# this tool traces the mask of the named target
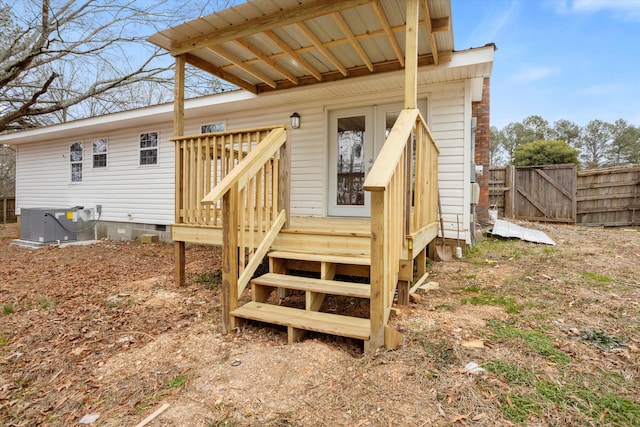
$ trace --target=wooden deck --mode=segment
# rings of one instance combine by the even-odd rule
[[[195,135],[176,138],[176,208],[176,222],[171,228],[172,239],[176,242],[176,279],[184,279],[184,243],[222,245],[223,330],[231,331],[243,318],[286,326],[290,343],[300,340],[308,330],[362,339],[366,348],[395,347],[401,343],[403,335],[387,326],[392,304],[408,305],[409,283],[425,275],[427,246],[437,236],[437,147],[418,109],[403,109],[392,130],[380,156],[384,161],[376,161],[365,183],[365,190],[371,192],[371,218],[335,217],[298,217],[289,215],[289,155],[288,136],[285,128],[252,129],[220,134]],[[338,295],[344,298],[364,298],[369,300],[369,319],[322,312],[326,295]],[[283,307],[279,304],[291,291],[305,294],[303,307]],[[252,280],[258,267],[268,255],[270,273]],[[238,298],[250,283],[252,302],[241,305]],[[362,278],[353,282],[335,281],[336,277]]]
[[[417,97],[419,53],[418,44],[421,10],[425,17],[433,64],[447,56],[438,47],[427,1],[407,0],[404,23],[405,45],[403,53],[394,34],[385,30],[398,58],[398,65],[404,69],[404,105],[362,184],[370,196],[370,219],[340,218],[294,218],[290,208],[291,166],[291,139],[288,126],[281,125],[184,136],[185,64],[195,59],[201,68],[216,75],[218,68],[193,54],[215,40],[221,43],[278,27],[298,23],[365,3],[359,1],[335,2],[335,10],[316,3],[306,11],[296,6],[283,22],[281,12],[260,17],[258,29],[252,19],[226,32],[223,41],[213,31],[199,35],[201,42],[192,44],[192,37],[174,41],[170,48],[176,59],[174,96],[175,187],[175,224],[171,229],[175,244],[176,283],[184,283],[185,242],[222,245],[222,330],[234,330],[237,319],[248,318],[287,326],[291,342],[299,339],[305,329],[361,338],[369,349],[396,347],[403,335],[389,327],[388,322],[394,300],[401,304],[408,302],[408,284],[414,277],[414,262],[418,274],[424,277],[427,245],[436,237],[438,192],[438,146],[418,108]],[[369,278],[369,318],[365,321],[332,317],[320,312],[325,295],[344,290],[330,282],[342,271]],[[284,274],[301,269],[317,273],[321,282],[308,283],[295,278],[278,287],[252,282],[252,303],[239,307],[239,298],[267,254],[270,261],[270,274]],[[305,294],[306,307],[293,312],[266,302],[276,288],[278,294],[295,287]],[[257,94],[257,86],[226,71],[223,78]],[[302,64],[300,76],[287,76],[295,85],[310,73],[321,83],[321,74]],[[331,54],[328,62],[346,78],[352,74]],[[279,84],[267,77],[263,82],[277,90]],[[378,18],[384,15],[378,4],[374,3]],[[434,25],[440,31],[449,31],[446,26]],[[373,63],[366,67],[374,73]],[[206,47],[207,59],[212,48]],[[319,50],[327,54],[326,46]]]
[[[176,222],[171,228],[172,239],[176,242],[176,281],[184,280],[185,243],[222,245],[222,270],[223,330],[229,332],[246,319],[287,326],[289,342],[300,340],[307,330],[361,339],[366,349],[395,348],[401,343],[403,336],[388,325],[392,304],[408,305],[410,282],[425,277],[427,246],[437,236],[437,165],[438,149],[417,108],[406,108],[400,113],[378,158],[365,181],[364,189],[371,193],[371,218],[335,217],[298,217],[290,215],[289,198],[290,175],[288,131],[281,126],[172,138],[176,143]],[[369,300],[369,318],[323,312],[327,295]],[[269,258],[269,273],[257,278],[255,273],[265,258]],[[296,307],[281,306],[291,292],[299,296]],[[239,296],[251,284],[251,302],[242,304]]]
[[[370,218],[346,217],[327,217],[293,216],[289,222],[289,228],[281,230],[274,242],[271,249],[281,251],[298,251],[325,254],[332,253],[347,256],[370,256],[371,244]],[[222,245],[222,226],[213,226],[186,224],[172,224],[171,233],[172,240],[193,243],[216,245]],[[426,246],[437,236],[437,221],[428,227],[420,232],[407,235],[403,255],[406,260]]]

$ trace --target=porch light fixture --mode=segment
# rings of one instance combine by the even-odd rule
[[[300,128],[300,115],[296,112],[295,112],[290,116],[291,126],[293,129],[297,129]]]

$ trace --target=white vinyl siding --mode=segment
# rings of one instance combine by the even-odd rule
[[[327,146],[323,105],[319,103],[315,103],[296,106],[296,111],[301,115],[301,129],[288,130],[290,141],[290,164],[291,168],[290,201],[291,214],[305,216],[326,216],[325,190],[326,174],[326,152]],[[292,113],[290,106],[275,106],[267,109],[246,110],[225,115],[226,119],[227,130],[250,128],[280,124],[288,124],[289,117]],[[202,123],[202,120],[188,120],[185,125],[187,134],[191,132],[196,133],[201,130],[195,123]]]
[[[27,143],[18,146],[17,204],[19,208],[40,207],[103,206],[102,220],[155,224],[171,224],[174,220],[174,143],[168,140],[173,131],[171,116],[167,115],[152,122],[148,121],[137,127],[122,128],[114,125],[111,131],[91,131],[91,127],[82,128],[74,133],[73,141],[92,141],[98,138],[108,138],[108,168],[84,168],[82,185],[69,185],[69,139]],[[208,107],[205,114],[202,109],[185,120],[185,135],[201,133],[203,124],[225,123],[227,130],[231,130],[279,124],[288,125],[290,115],[295,111],[301,115],[301,129],[289,130],[291,170],[290,201],[291,215],[306,216],[327,216],[327,196],[328,120],[330,110],[402,102],[403,91],[397,88],[385,91],[373,78],[366,83],[371,86],[366,93],[350,93],[350,86],[343,82],[328,85],[323,99],[303,102],[305,92],[295,91],[272,105],[268,94],[259,99]],[[455,236],[456,213],[466,213],[465,203],[469,190],[468,175],[465,171],[467,154],[465,128],[470,102],[466,97],[464,81],[444,84],[420,85],[419,99],[428,99],[428,111],[423,113],[440,148],[439,177],[448,237]],[[144,147],[157,149],[157,167],[140,166],[140,135],[157,131],[157,147]]]
[[[461,215],[461,223],[466,217],[465,213],[469,210],[464,208],[464,200],[470,186],[466,177],[465,134],[465,103],[471,100],[465,100],[465,88],[464,81],[443,86],[441,90],[433,92],[430,98],[430,130],[440,149],[439,162],[439,182],[446,237],[455,237],[457,214]]]
[[[139,167],[139,141],[140,129],[131,128],[114,131],[108,135],[83,135],[83,139],[91,141],[97,137],[109,137],[109,168],[87,168],[83,169],[83,182],[79,185],[69,185],[69,145],[61,142],[51,141],[41,144],[23,144],[18,147],[17,166],[17,202],[19,208],[46,207],[64,208],[79,205],[91,208],[98,204],[103,206],[102,220],[111,221],[168,225],[174,221],[174,210],[173,143],[162,139],[158,141],[160,151],[171,155],[158,157],[158,167]],[[159,135],[170,135],[172,131],[171,123],[167,123],[159,131]]]

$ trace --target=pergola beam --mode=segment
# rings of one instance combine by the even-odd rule
[[[235,42],[246,49],[253,54],[260,60],[281,74],[294,84],[297,84],[298,78],[292,73],[280,66],[270,57],[261,52],[258,48],[245,40],[239,39],[235,41]]]
[[[349,78],[371,75],[373,73],[364,65],[347,68],[348,76],[346,77],[336,70],[325,72],[321,74],[322,82],[329,82],[343,80]],[[308,75],[299,78],[297,86],[286,80],[278,81],[278,87],[274,89],[264,84],[257,85],[258,92],[263,93],[275,90],[289,89],[295,87],[307,86],[320,83],[315,77]],[[396,58],[391,60],[374,63],[374,74],[402,70],[403,68]],[[418,67],[422,67],[433,66],[433,57],[430,53],[418,56]],[[452,56],[452,51],[440,51],[441,62],[446,62],[451,60]]]
[[[219,78],[246,90],[257,95],[257,87],[254,85],[200,58],[190,54],[185,54],[185,58],[188,63]]]
[[[338,25],[340,29],[347,38],[356,52],[360,57],[371,72],[373,72],[373,65],[370,59],[349,27],[342,16],[339,12],[334,12],[332,15],[333,18]]]
[[[295,23],[296,26],[323,55],[345,76],[347,76],[347,71],[345,67],[330,51],[322,42],[303,22]]]
[[[431,26],[432,30],[434,33],[439,32],[445,32],[449,30],[450,26],[450,17],[443,17],[441,18],[435,18],[431,19]]]
[[[248,20],[241,24],[227,27],[191,38],[175,44],[171,49],[171,55],[175,56],[196,50],[221,44],[232,40],[249,36],[258,33],[315,18],[321,16],[355,7],[361,5],[369,3],[373,0],[316,0],[290,9],[278,11],[275,13]]]
[[[433,30],[431,16],[430,12],[428,7],[427,0],[421,0],[422,9],[425,19],[427,34],[429,41],[430,46],[433,56],[435,65],[438,65],[439,61],[437,46],[434,34],[433,35]]]
[[[385,35],[385,31],[382,29],[362,34],[354,35],[355,38],[358,42],[370,39],[378,36]],[[434,32],[444,31],[448,30],[449,18],[437,18],[432,20],[432,22],[437,22],[437,24],[433,24]],[[342,45],[349,42],[349,38],[341,38],[325,42],[324,44],[327,48]],[[273,62],[277,59],[290,56],[287,52],[283,51],[266,56],[263,57],[270,60]],[[299,55],[305,53],[310,52],[315,50],[315,46],[306,46],[294,50]],[[450,51],[448,55],[442,55],[448,53],[443,51],[439,51],[440,62],[448,62],[451,58]],[[263,60],[262,56],[245,61],[244,63],[250,65],[257,63]],[[405,30],[405,25],[403,25],[391,27],[391,28],[394,33]],[[219,67],[224,70],[234,66],[230,64]],[[419,26],[421,27],[426,25],[424,20],[419,20]],[[373,63],[374,69],[377,66]]]
[[[276,34],[269,30],[263,33],[277,46],[285,52],[295,60],[298,64],[309,72],[313,76],[319,81],[321,81],[322,77],[319,71],[305,60],[292,48],[285,42],[276,35]]]
[[[398,60],[403,67],[404,65],[404,55],[402,51],[388,20],[378,1],[377,0],[372,3],[375,12],[380,22],[383,27],[383,29],[389,40],[395,53]]]
[[[264,73],[244,63],[241,59],[230,53],[216,46],[207,48],[219,56],[229,61],[238,67],[270,86],[274,88],[276,87],[276,83],[268,76]]]

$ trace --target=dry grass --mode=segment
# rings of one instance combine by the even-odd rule
[[[188,286],[176,288],[171,278],[172,245],[104,242],[91,247],[31,251],[7,247],[8,239],[0,242],[0,304],[12,308],[0,316],[0,425],[70,425],[87,413],[100,413],[95,426],[135,425],[163,403],[172,405],[152,425],[177,426],[289,426],[558,425],[617,426],[640,425],[640,352],[640,286],[636,269],[640,258],[640,232],[636,229],[584,229],[579,227],[532,224],[559,242],[554,248],[517,241],[485,240],[461,261],[432,264],[430,279],[439,282],[440,288],[427,294],[391,320],[407,339],[402,350],[363,355],[358,341],[312,334],[302,343],[286,346],[286,333],[278,328],[249,323],[228,336],[219,332],[220,306],[216,271],[219,254],[212,248],[190,247],[187,253]],[[468,362],[475,362],[488,372],[477,375],[464,370]]]

